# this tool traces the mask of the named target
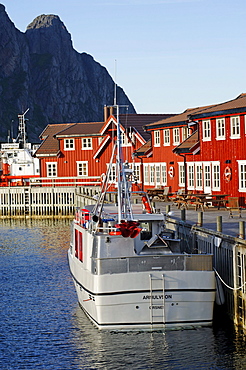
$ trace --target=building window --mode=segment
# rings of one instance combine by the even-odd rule
[[[77,161],[77,176],[88,176],[88,162],[84,161]]]
[[[212,184],[213,190],[220,190],[220,166],[218,162],[218,164],[214,163],[212,165],[212,181],[213,179]]]
[[[155,174],[156,184],[160,184],[160,165],[156,165],[155,170]]]
[[[64,150],[73,150],[75,149],[74,144],[74,139],[64,139]]]
[[[173,131],[173,143],[174,145],[178,145],[180,142],[180,137],[179,128],[174,128]]]
[[[144,165],[144,182],[145,184],[149,184],[149,169],[148,165]]]
[[[182,163],[178,163],[179,167],[179,187],[184,187],[185,185],[185,175],[184,164]]]
[[[150,184],[154,184],[155,176],[155,166],[154,165],[150,165]]]
[[[166,167],[166,163],[164,163],[161,165],[161,169],[162,183],[164,185],[166,185],[167,181],[167,176]]]
[[[92,138],[82,138],[82,150],[85,150],[92,149]]]
[[[154,131],[154,146],[160,146],[160,131],[158,130],[159,131]]]
[[[188,188],[190,189],[194,189],[194,164],[192,163],[190,164],[188,164]]]
[[[231,134],[231,138],[235,139],[236,138],[240,138],[240,117],[238,116],[234,117],[231,117],[230,120]]]
[[[210,188],[211,186],[211,173],[210,164],[206,164],[205,166],[204,164],[204,186]]]
[[[134,176],[137,182],[140,182],[140,164],[136,164],[135,162],[134,167]]]
[[[112,164],[111,165],[111,170],[109,174],[109,181],[111,182],[115,182],[116,180],[116,164],[114,163]]]
[[[170,146],[170,129],[166,129],[163,131],[164,135],[164,146]]]
[[[188,128],[189,127],[186,126],[182,127],[182,141],[186,140],[188,138],[189,134]]]
[[[203,135],[203,141],[210,141],[211,139],[211,127],[210,120],[205,120],[207,121],[202,121]]]
[[[239,191],[241,191],[245,192],[246,190],[246,161],[238,161],[238,165],[239,181]]]
[[[57,162],[48,162],[46,163],[47,173],[47,177],[57,177]]]
[[[219,140],[224,140],[225,138],[225,119],[223,118],[219,118],[221,119],[216,119],[216,139]]]
[[[196,189],[201,190],[202,188],[203,183],[202,180],[202,164],[196,164]]]

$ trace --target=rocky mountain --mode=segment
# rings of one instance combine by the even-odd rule
[[[29,141],[37,141],[40,134],[48,123],[60,123],[103,121],[103,106],[113,104],[114,90],[114,81],[104,67],[94,60],[92,56],[85,53],[78,53],[73,47],[70,34],[63,23],[57,15],[41,15],[36,18],[28,26],[25,33],[19,31],[6,13],[4,5],[0,4],[0,133],[0,140],[5,141],[9,132],[13,132],[14,138],[17,133],[18,120],[17,115],[23,113],[29,107],[28,115],[27,131]],[[129,113],[135,113],[134,108],[122,88],[117,87],[117,104],[129,105]]]

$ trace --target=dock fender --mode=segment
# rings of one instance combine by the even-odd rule
[[[215,278],[216,278],[215,282],[216,280],[216,288],[215,303],[220,306],[224,304],[225,302],[225,298],[222,284],[218,276],[216,274]]]

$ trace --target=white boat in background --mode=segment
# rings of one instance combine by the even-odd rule
[[[208,326],[212,324],[215,295],[215,276],[212,266],[212,255],[183,253],[180,249],[180,240],[175,237],[174,232],[166,229],[165,224],[165,214],[153,212],[147,195],[143,192],[131,192],[132,171],[122,158],[120,129],[118,122],[117,133],[117,138],[100,195],[95,206],[77,211],[71,230],[71,243],[68,253],[69,266],[76,289],[79,303],[90,319],[99,329],[118,330],[152,330],[180,328],[200,326]],[[117,189],[117,206],[107,203],[107,194],[110,187],[111,171],[114,165],[116,159]],[[132,199],[135,195],[141,198],[145,207],[140,204],[133,204]]]
[[[24,113],[18,116],[19,119],[18,134],[17,138],[12,140],[12,142],[2,143],[0,151],[0,186],[22,186],[30,184],[30,179],[40,177],[39,159],[33,156],[39,145],[32,144],[27,141],[26,136],[25,114],[27,113],[29,109]]]

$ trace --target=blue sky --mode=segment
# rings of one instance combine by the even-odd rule
[[[41,0],[2,0],[1,2],[5,7],[10,18],[18,29],[24,32],[28,24],[39,14],[54,14],[58,15],[71,35],[74,48],[79,52],[86,52],[107,69],[110,74],[125,91],[138,113],[179,113],[187,108],[213,104],[233,99],[241,93],[246,91],[246,0]]]

